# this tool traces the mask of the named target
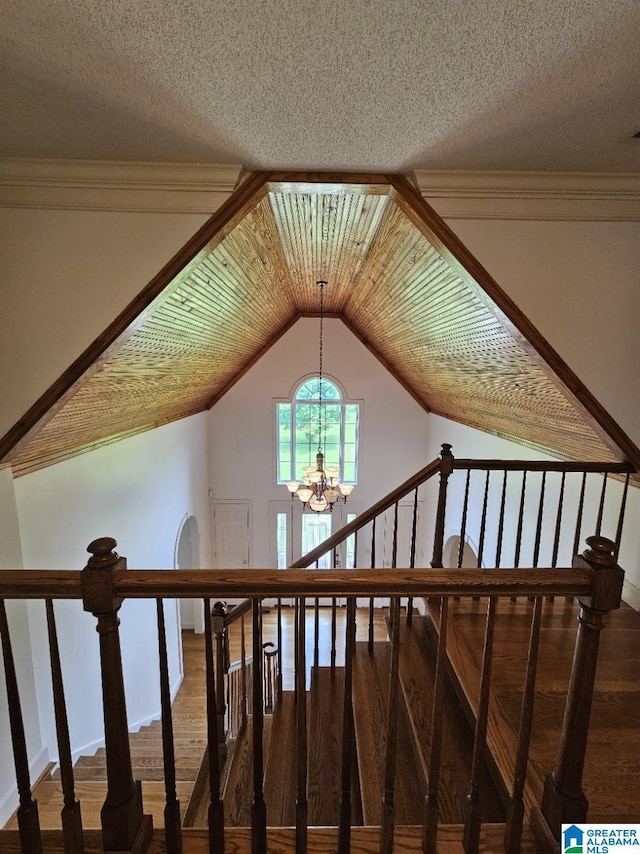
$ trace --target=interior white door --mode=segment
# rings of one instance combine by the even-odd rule
[[[250,563],[249,539],[250,525],[250,502],[246,501],[220,502],[215,501],[214,506],[214,548],[216,567],[225,569],[248,568]]]

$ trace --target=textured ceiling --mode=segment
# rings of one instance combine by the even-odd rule
[[[281,176],[258,173],[250,177],[50,392],[0,443],[0,453],[18,475],[210,407],[298,317],[318,311],[317,279],[327,279],[325,310],[341,318],[426,409],[564,458],[607,462],[626,458],[638,464],[640,453],[584,389],[566,366],[406,180],[398,176]]]
[[[429,0],[370,0],[266,3],[256,0],[222,3],[215,0],[136,0],[14,0],[3,5],[0,50],[0,156],[237,163],[254,168],[408,171],[414,168],[638,172],[640,141],[630,137],[640,126],[640,3],[636,0]]]

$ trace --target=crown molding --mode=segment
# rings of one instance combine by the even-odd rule
[[[603,221],[640,221],[640,173],[584,173],[481,171],[438,171],[418,170],[414,173],[416,183],[421,194],[444,219],[497,219]]]
[[[237,185],[243,170],[240,164],[151,163],[147,162],[0,158],[0,207],[108,211],[210,214],[220,207]]]
[[[209,214],[218,209],[237,185],[244,173],[241,164],[205,164],[121,161],[0,158],[0,207],[54,209]],[[444,219],[494,219],[612,221],[640,221],[640,173],[586,173],[417,170],[412,177],[422,195]]]

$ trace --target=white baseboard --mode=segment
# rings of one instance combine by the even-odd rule
[[[17,786],[14,785],[0,801],[0,827],[2,827],[7,823],[18,807],[19,801]],[[49,763],[49,755],[46,748],[42,748],[36,755],[29,766],[30,779],[33,785],[42,774]]]
[[[184,676],[181,672],[176,679],[171,689],[170,695],[171,699],[172,705],[183,682]]]
[[[640,587],[637,586],[630,581],[625,579],[623,587],[622,597],[623,601],[635,610],[640,612]]]

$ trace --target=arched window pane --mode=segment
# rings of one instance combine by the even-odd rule
[[[297,388],[291,402],[278,403],[276,415],[277,439],[277,475],[278,483],[302,479],[304,466],[315,465],[318,448],[322,448],[325,466],[337,466],[342,482],[357,483],[357,462],[359,403],[343,404],[341,391],[336,384],[326,378],[322,378],[322,402],[320,402],[320,377],[309,377]]]
[[[320,400],[320,377],[313,377],[306,380],[300,385],[295,394],[295,400]],[[323,377],[322,384],[322,397],[323,401],[340,401],[342,398],[340,391],[335,384]]]

